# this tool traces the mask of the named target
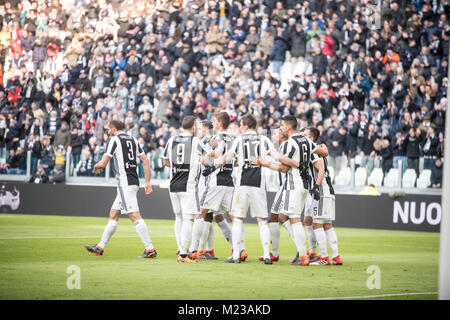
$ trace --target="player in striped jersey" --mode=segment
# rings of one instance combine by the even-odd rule
[[[292,239],[292,229],[290,224],[289,217],[281,212],[281,205],[284,193],[284,185],[286,174],[289,168],[289,167],[284,164],[261,160],[261,157],[254,157],[250,159],[254,164],[278,171],[279,185],[279,189],[276,194],[271,209],[271,214],[269,218],[269,224],[271,243],[270,259],[273,261],[279,261],[279,248],[280,228],[279,223],[283,224]],[[285,153],[287,146],[287,138],[280,133],[280,129],[274,129],[272,136],[272,140],[275,146],[278,147],[280,153]],[[258,260],[263,261],[262,255]]]
[[[269,153],[273,158],[290,167],[287,173],[284,189],[283,199],[281,204],[283,213],[289,216],[292,228],[293,239],[298,251],[298,256],[292,262],[293,265],[308,265],[310,260],[307,254],[305,243],[305,236],[301,221],[301,214],[305,205],[306,196],[309,188],[306,177],[306,171],[310,162],[312,153],[329,154],[326,148],[316,146],[309,138],[300,135],[297,131],[297,121],[295,117],[291,116],[284,116],[282,120],[280,129],[283,135],[289,138],[286,151],[283,155],[273,150]]]
[[[101,160],[94,166],[94,170],[98,174],[106,167],[111,158],[113,160],[118,185],[116,198],[111,208],[109,221],[105,229],[100,242],[95,246],[86,245],[85,249],[97,255],[102,255],[105,247],[117,228],[120,214],[127,214],[133,223],[138,234],[145,247],[144,254],[139,258],[155,258],[157,254],[153,246],[149,235],[147,226],[140,213],[137,198],[137,193],[139,189],[139,184],[137,158],[141,160],[143,164],[145,180],[145,193],[148,195],[153,191],[150,183],[150,165],[147,157],[135,138],[124,133],[124,127],[123,122],[116,120],[111,120],[108,126],[108,133],[110,137],[105,154]]]
[[[314,154],[312,158],[312,163],[318,163],[320,165],[310,166],[309,173],[311,176],[311,180],[314,185],[311,194],[310,200],[305,208],[305,219],[312,216],[312,226],[315,238],[319,246],[319,255],[311,260],[311,265],[327,265],[331,264],[328,256],[327,247],[327,238],[332,252],[332,263],[336,265],[342,265],[338,250],[337,237],[331,222],[335,220],[335,196],[334,189],[332,185],[328,170],[328,166],[326,157],[322,157]],[[312,127],[307,127],[302,134],[308,137],[313,141],[317,141],[320,135],[319,129]],[[323,168],[325,176],[323,181],[320,183],[321,179],[318,168]],[[321,185],[319,188],[315,186]]]
[[[188,257],[188,248],[191,238],[194,221],[195,216],[200,213],[200,201],[198,195],[198,182],[200,171],[201,156],[204,151],[208,152],[208,147],[203,144],[198,137],[194,137],[196,117],[192,116],[185,116],[182,122],[182,126],[183,132],[176,136],[170,138],[163,153],[162,157],[165,165],[171,168],[169,192],[172,205],[175,215],[175,232],[179,253],[178,262],[196,262]]]
[[[210,259],[215,256],[210,242],[208,250],[203,250],[207,238],[210,241],[213,236],[212,218],[214,218],[226,240],[232,247],[232,234],[231,229],[227,221],[225,220],[224,213],[229,213],[234,186],[232,175],[233,165],[232,161],[219,169],[212,168],[214,164],[214,159],[219,157],[231,147],[234,138],[226,132],[231,121],[229,115],[225,112],[220,112],[213,115],[212,120],[212,125],[216,133],[212,138],[210,142],[213,148],[209,155],[206,155],[205,160],[210,162],[203,169],[210,168],[214,171],[206,176],[202,174],[200,181],[204,178],[207,179],[207,184],[201,198],[202,215],[204,218],[204,223],[203,232],[200,238],[198,258],[203,258]],[[241,251],[241,257],[245,260],[246,253]],[[208,130],[203,131],[208,133]]]
[[[263,176],[261,167],[251,163],[250,158],[260,156],[265,160],[268,151],[274,149],[273,143],[266,137],[256,133],[257,120],[252,114],[247,114],[242,117],[240,123],[241,135],[234,140],[231,147],[215,164],[214,168],[219,168],[230,162],[232,159],[236,158],[238,162],[234,193],[233,193],[231,213],[233,220],[232,230],[233,250],[232,257],[225,261],[229,263],[240,263],[240,249],[244,231],[243,220],[246,216],[249,208],[251,216],[257,219],[260,230],[260,236],[264,254],[264,264],[272,264],[270,257],[270,233],[268,225],[267,199],[266,197],[265,180]]]

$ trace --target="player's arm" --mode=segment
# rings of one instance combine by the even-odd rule
[[[220,168],[227,163],[234,159],[236,154],[235,151],[237,148],[238,142],[239,144],[238,139],[235,139],[232,146],[230,150],[217,160],[215,164],[211,166],[206,166],[202,173],[205,176],[207,176],[213,172],[217,169]]]
[[[100,174],[101,170],[105,168],[109,162],[116,150],[118,142],[117,142],[115,137],[111,137],[108,142],[106,149],[106,151],[101,160],[94,165],[94,171],[96,174]]]
[[[144,170],[145,184],[145,192],[146,194],[150,194],[152,191],[152,187],[150,183],[150,162],[144,152],[143,154],[142,154],[138,156],[143,165]]]
[[[171,164],[169,158],[169,151],[171,147],[168,146],[171,145],[172,141],[172,137],[167,143],[165,147],[161,156],[161,157],[163,160],[164,167],[165,166],[170,168],[171,166]]]
[[[264,160],[260,157],[251,157],[250,160],[253,164],[260,166],[262,166],[268,168],[272,170],[278,171],[284,173],[285,173],[289,170],[289,166],[287,166],[283,164],[279,164]]]
[[[319,156],[326,157],[328,156],[328,149],[326,145],[325,144],[322,144],[318,145],[316,149],[315,148],[314,153],[318,154]]]
[[[320,186],[323,180],[325,173],[322,158],[318,159],[313,162],[313,166],[317,169],[318,173],[315,183],[313,187],[310,191],[314,198],[314,200],[319,201],[320,199]]]
[[[105,154],[100,161],[95,164],[94,167],[94,171],[96,174],[100,174],[102,169],[106,168],[106,167],[110,160],[112,156]]]
[[[277,161],[280,162],[285,165],[291,167],[299,167],[299,162],[292,159],[286,156],[279,153],[278,151],[274,150],[270,150],[268,153],[269,157],[270,156]]]

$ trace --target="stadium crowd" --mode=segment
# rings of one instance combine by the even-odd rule
[[[167,178],[160,154],[169,138],[177,131],[184,116],[193,115],[208,120],[215,111],[226,111],[236,124],[245,113],[253,113],[259,120],[259,129],[270,133],[284,115],[295,114],[301,126],[314,125],[322,132],[319,143],[326,143],[329,149],[329,164],[337,171],[352,158],[358,158],[357,164],[370,170],[380,165],[385,173],[403,159],[403,169],[414,168],[419,174],[419,160],[423,157],[423,167],[432,171],[432,187],[441,187],[445,113],[447,108],[450,0],[241,0],[197,1],[71,0],[0,0],[0,158],[4,158],[0,173],[25,174],[27,151],[31,151],[31,174],[56,175],[65,170],[67,147],[71,147],[74,172],[80,176],[94,176],[93,166],[103,155],[108,138],[104,127],[112,118],[124,121],[127,132],[135,136],[151,159],[155,177]]]

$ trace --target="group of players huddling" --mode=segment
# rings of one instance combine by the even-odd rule
[[[186,116],[182,122],[182,132],[170,138],[163,153],[164,164],[171,170],[169,193],[175,217],[175,233],[178,250],[178,262],[195,262],[199,259],[216,259],[213,248],[214,230],[212,223],[214,218],[231,248],[231,256],[224,262],[231,263],[241,263],[248,258],[245,246],[243,221],[250,210],[251,217],[257,219],[264,254],[259,259],[267,265],[279,260],[280,222],[286,228],[297,249],[297,256],[291,261],[291,265],[341,265],[336,236],[332,223],[335,217],[335,197],[327,166],[328,151],[325,145],[315,145],[320,134],[317,128],[308,127],[297,130],[297,119],[293,116],[282,117],[280,129],[274,130],[271,141],[266,135],[256,133],[257,119],[249,113],[240,119],[240,135],[235,137],[227,131],[231,121],[227,112],[218,112],[209,120],[200,120],[193,116]],[[117,138],[127,136],[122,130],[113,130],[109,133],[115,136],[104,158],[94,168],[100,170],[105,167],[109,159],[113,157],[118,181],[118,191],[116,200],[110,213],[110,220],[98,245],[85,247],[88,251],[102,256],[104,247],[115,231],[119,214],[128,214],[146,248],[142,258],[154,258],[157,254],[151,243],[146,226],[138,211],[134,178],[130,189],[129,176],[137,177],[137,166],[133,151],[142,159],[142,151],[134,138],[123,141]],[[264,167],[279,172],[279,189],[274,199],[269,217],[267,206],[266,180]],[[151,193],[149,170],[145,170],[146,194]],[[303,211],[305,227],[308,235],[309,251],[305,245],[306,238],[301,219]],[[125,202],[133,203],[133,212],[122,207]],[[332,251],[332,259],[327,254],[327,240]],[[120,185],[128,175],[127,186]],[[116,158],[126,158],[122,164]],[[233,222],[231,228],[225,216]],[[118,150],[117,145],[121,145],[125,151]]]

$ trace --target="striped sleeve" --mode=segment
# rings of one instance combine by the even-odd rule
[[[108,142],[106,150],[105,155],[110,157],[112,158],[117,148],[117,141],[116,137],[111,137]]]
[[[145,153],[139,142],[138,142],[136,138],[134,138],[135,144],[136,142],[137,150],[137,156],[139,157],[143,155],[145,155]]]
[[[166,159],[170,158],[169,157],[169,151],[171,147],[170,146],[172,145],[173,137],[171,137],[166,144],[163,152],[161,156],[161,158]]]

